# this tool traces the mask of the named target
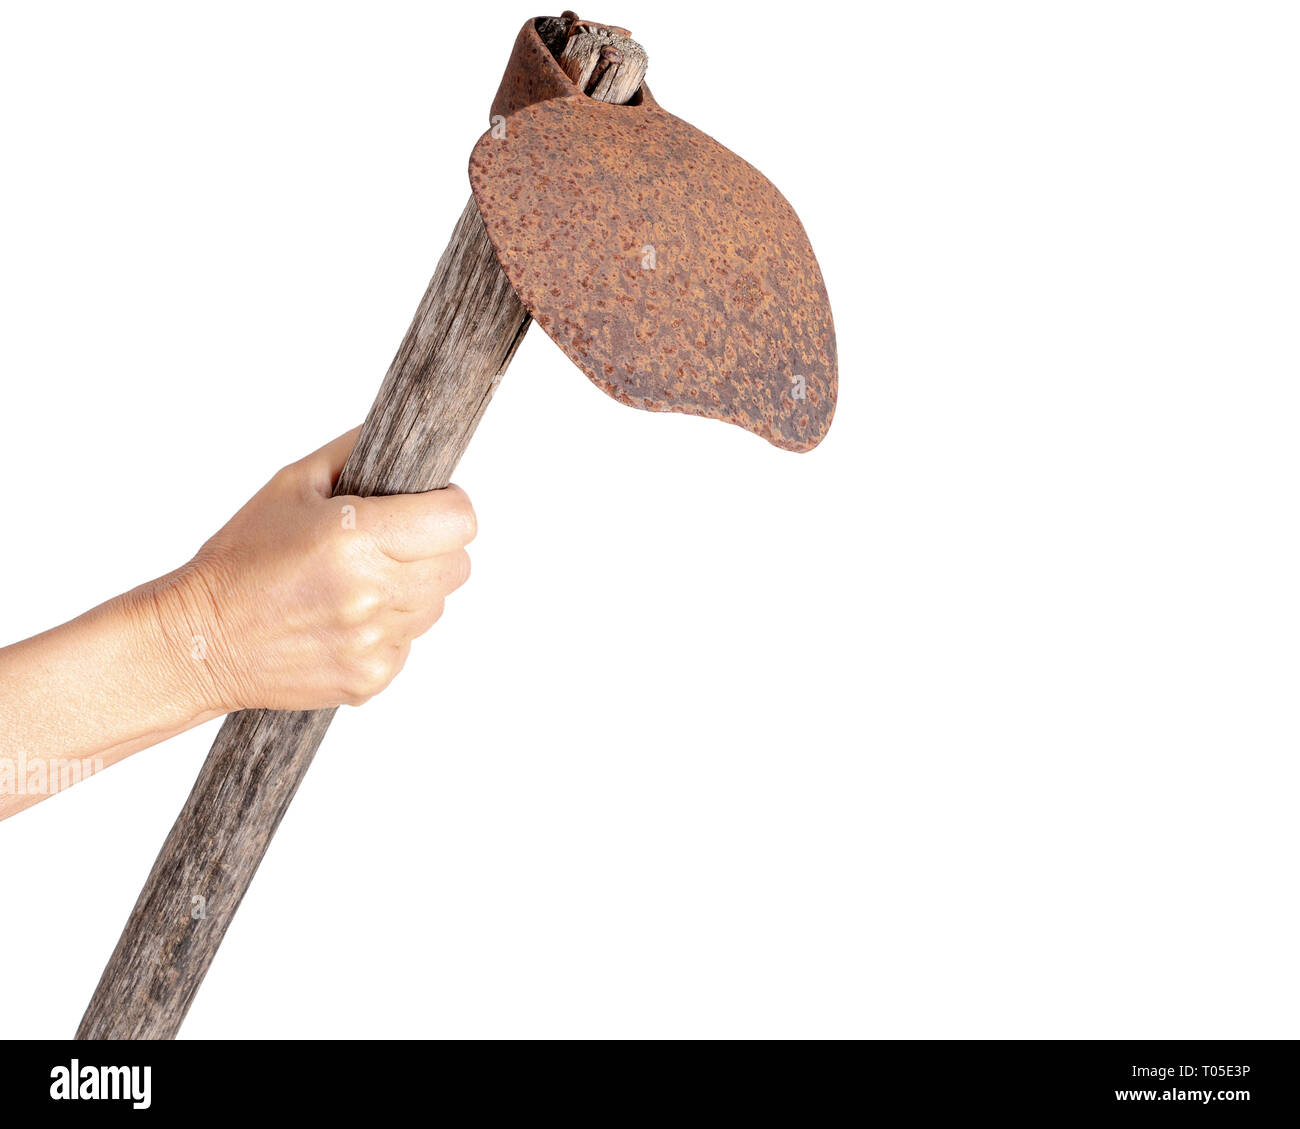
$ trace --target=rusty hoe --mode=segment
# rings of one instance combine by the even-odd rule
[[[631,407],[704,416],[738,425],[789,451],[808,451],[825,436],[838,390],[836,346],[829,301],[812,248],[792,207],[755,168],[659,105],[645,84],[646,52],[622,29],[566,14],[529,20],[519,33],[490,112],[491,126],[473,148],[468,173],[473,192],[385,378],[338,484],[338,494],[371,495],[440,489],[449,479],[530,321],[535,321],[600,390]],[[169,1038],[175,1035],[335,711],[248,711],[228,716],[147,880],[78,1029],[78,1038]],[[191,913],[200,896],[205,912]]]

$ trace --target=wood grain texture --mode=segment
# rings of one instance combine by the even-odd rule
[[[578,28],[585,29],[568,37],[559,56],[560,66],[573,83],[595,100],[619,104],[627,103],[640,87],[648,65],[645,50],[622,30],[597,24],[585,24],[579,20]]]
[[[76,1033],[80,1039],[167,1039],[175,1036],[276,830],[336,711],[250,711],[230,715],[223,724],[193,789],[162,848]],[[446,486],[528,325],[529,317],[498,264],[473,198],[469,199],[341,475],[335,494],[374,495],[421,491]],[[603,84],[603,100],[627,101],[639,88],[644,69],[628,67]]]

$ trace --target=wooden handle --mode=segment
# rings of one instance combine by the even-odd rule
[[[158,857],[77,1031],[78,1039],[164,1039],[174,1037],[271,840],[336,711],[243,711],[227,717],[193,788]],[[370,495],[423,491],[446,486],[530,320],[497,262],[475,202],[470,198],[339,479],[335,494]]]

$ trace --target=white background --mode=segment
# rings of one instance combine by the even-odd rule
[[[823,266],[838,325],[842,399],[828,441],[802,458],[715,422],[632,412],[597,392],[540,331],[529,334],[457,475],[480,512],[474,576],[387,694],[336,721],[220,951],[183,1031],[184,1036],[1297,1036],[1298,463],[1298,20],[1288,4],[687,4],[625,0],[590,15],[627,26],[649,50],[655,96],[764,170],[799,210]],[[184,561],[275,469],[362,420],[467,194],[466,163],[527,4],[411,5],[33,5],[0,14],[0,474],[0,641],[34,633]],[[0,825],[0,1037],[70,1036],[218,725],[213,722]]]

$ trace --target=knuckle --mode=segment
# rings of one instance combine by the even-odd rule
[[[344,572],[356,572],[367,558],[367,551],[371,545],[371,538],[369,533],[361,529],[351,530],[345,533],[330,526],[321,534],[325,540],[325,548],[333,565]]]
[[[362,623],[351,630],[348,641],[350,652],[354,655],[365,655],[381,645],[385,640],[385,632],[379,624],[371,623]]]
[[[269,485],[272,490],[282,499],[296,504],[308,501],[311,496],[308,477],[302,462],[298,461],[284,465],[273,475]]]
[[[336,535],[334,531],[329,529],[321,529],[316,535],[315,549],[321,566],[329,572],[336,575],[349,575],[354,568],[355,554],[355,546],[352,542],[352,538]]]
[[[387,657],[373,656],[356,663],[352,672],[350,691],[353,695],[367,699],[376,695],[388,686],[397,672],[394,663]]]
[[[383,595],[375,585],[357,585],[342,598],[339,608],[339,618],[344,625],[358,629],[358,635],[370,631],[370,622],[383,605]]]

